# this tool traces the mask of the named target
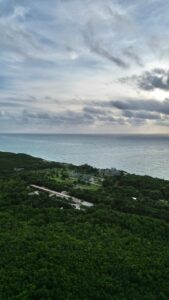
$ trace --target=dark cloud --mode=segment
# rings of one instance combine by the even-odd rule
[[[169,71],[164,70],[160,69],[155,69],[150,72],[147,72],[143,74],[143,75],[138,78],[138,85],[141,89],[148,90],[160,89],[165,90],[169,90]]]
[[[134,112],[126,110],[126,111],[123,112],[123,114],[125,117],[138,119],[153,120],[161,120],[161,115],[157,113],[151,113],[143,111],[139,112]]]
[[[143,63],[141,59],[138,54],[133,50],[135,49],[129,48],[127,50],[126,48],[123,52],[124,55],[128,58],[134,62],[139,66],[143,67]]]
[[[23,109],[9,110],[8,117],[12,120],[16,120],[22,122],[26,124],[35,124],[38,126],[42,125],[47,126],[70,127],[79,126],[106,125],[133,126],[140,126],[145,125],[147,121],[151,121],[152,124],[156,124],[158,121],[158,126],[161,122],[163,126],[169,119],[169,98],[162,102],[157,100],[129,99],[125,100],[97,101],[88,101],[83,107],[82,103],[78,111],[69,110],[63,107],[62,111],[55,112],[42,110],[38,109],[28,108],[25,104],[25,109]],[[1,117],[4,117],[4,111],[1,115]],[[36,101],[36,98],[31,100]],[[8,106],[5,108],[8,109]]]
[[[90,106],[85,106],[83,109],[83,111],[91,114],[98,115],[104,115],[108,113],[102,109]]]
[[[129,25],[129,21],[124,14],[121,13],[116,10],[116,12],[108,3],[106,6],[106,9],[108,13],[112,18],[112,20],[116,22],[117,23],[119,24],[117,25],[123,25],[121,24]]]
[[[141,126],[147,123],[147,121],[151,121],[152,123],[157,125],[168,126],[169,122],[169,99],[167,99],[163,102],[155,100],[132,99],[128,99],[126,100],[114,100],[110,101],[98,102],[99,103],[94,102],[95,107],[102,107],[104,112],[106,108],[109,109],[109,113],[104,116],[103,114],[102,119],[107,118],[107,121],[114,113],[114,119],[116,119],[119,114],[119,113],[115,112],[115,110],[113,114],[113,109],[117,109],[120,113],[122,117],[121,118],[121,124],[125,125],[129,124],[133,126]],[[120,117],[118,117],[119,125],[120,123]]]
[[[94,118],[95,122],[103,122],[104,124],[109,123],[116,123],[120,125],[124,125],[126,123],[125,118],[121,117],[117,116],[119,115],[114,115],[112,111],[109,109],[110,110],[104,109],[102,109],[90,106],[85,106],[83,109],[83,111],[88,113]]]
[[[129,45],[126,49],[126,43],[123,44],[123,38],[120,36],[123,34],[125,38],[129,33],[134,32],[134,27],[133,23],[129,17],[124,11],[119,9],[113,5],[105,1],[105,5],[103,5],[104,13],[107,14],[103,20],[100,20],[100,24],[95,24],[93,20],[90,20],[87,24],[84,31],[83,36],[86,44],[91,51],[97,54],[113,63],[119,67],[123,69],[129,68],[132,63],[134,63],[142,67],[143,63],[138,53],[140,53],[140,49],[136,50],[129,41],[128,45]],[[109,35],[102,34],[102,30],[104,30],[105,27],[105,32],[109,31]],[[117,48],[117,43],[121,43],[121,47]],[[99,34],[99,29],[101,29],[100,32],[101,34]]]
[[[122,100],[110,101],[106,103],[102,103],[102,105],[106,105],[112,107],[125,111],[125,110],[134,111],[147,111],[161,113],[167,115],[169,115],[169,99],[167,99],[164,101],[163,102],[155,100],[138,100],[140,99],[134,100],[129,99],[127,100]]]
[[[83,34],[84,40],[88,48],[94,53],[108,60],[113,63],[117,66],[121,68],[126,69],[129,67],[128,63],[127,63],[121,58],[114,55],[113,54],[111,47],[108,46],[103,43],[103,40],[98,39],[95,34],[93,28],[92,23],[88,23]]]
[[[26,58],[32,57],[32,54],[29,54],[34,50],[39,50],[39,46],[35,39],[35,38],[32,33],[27,32],[23,29],[20,27],[14,26],[16,27],[8,26],[8,28],[5,24],[5,26],[1,26],[0,32],[1,34],[1,49],[8,49],[8,52],[18,53],[19,54]]]
[[[56,113],[36,112],[25,110],[22,113],[21,117],[24,121],[38,124],[42,123],[60,126],[79,126],[84,125],[88,126],[96,124],[107,124],[126,125],[127,123],[126,118],[122,116],[120,117],[115,115],[115,117],[111,111],[104,111],[100,109],[95,109],[89,106],[90,107],[85,107],[80,111],[76,112],[68,110],[61,112]]]
[[[105,124],[115,126],[133,126],[137,127],[145,125],[149,120],[154,124],[168,126],[163,124],[168,124],[169,120],[169,100],[166,100],[164,104],[158,101],[150,100],[127,100],[120,100],[105,102],[98,102],[97,104],[92,102],[86,106],[82,107],[80,111],[65,110],[56,112],[49,112],[37,110],[25,109],[21,111],[9,112],[8,114],[0,113],[1,118],[4,118],[4,116],[14,121],[33,126],[33,123],[38,128],[42,126],[52,127],[58,126],[58,128],[82,126],[105,125]],[[114,108],[119,110],[118,113]],[[168,111],[165,111],[167,107]]]
[[[31,112],[27,110],[24,110],[22,114],[23,119],[32,120],[36,122],[47,122],[48,124],[67,125],[89,125],[94,123],[94,117],[90,114],[83,112],[76,112],[67,110],[67,111],[55,113],[43,112]]]
[[[110,50],[105,48],[98,44],[94,44],[96,45],[91,45],[91,48],[90,49],[97,54],[107,59],[112,62],[119,67],[124,68],[128,68],[129,66],[126,62],[121,59],[121,58],[114,56],[113,55],[110,51]]]
[[[166,91],[168,91],[169,89],[169,70],[159,69],[152,69],[154,70],[144,72],[143,74],[136,76],[138,75],[130,76],[132,77],[121,78],[119,81],[122,83],[136,84],[138,88],[148,91],[152,91],[155,89],[160,89]]]

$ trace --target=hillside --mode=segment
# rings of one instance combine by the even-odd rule
[[[19,171],[24,169],[27,170],[44,169],[50,167],[58,166],[59,164],[60,163],[50,162],[49,162],[40,158],[36,158],[32,156],[25,154],[16,154],[8,152],[0,152],[0,172],[3,173],[7,174],[8,172]]]
[[[59,299],[78,300],[94,299],[127,300],[150,300],[169,299],[169,182],[145,176],[138,176],[121,172],[114,175],[109,174],[85,165],[79,167],[66,164],[50,163],[43,160],[22,154],[1,153],[0,158],[1,177],[0,182],[0,275],[0,299],[5,300]],[[33,188],[32,184],[44,187],[57,192],[63,192],[73,197],[92,203],[92,207],[82,207],[76,210],[72,203],[64,198]],[[13,170],[21,167],[20,171]]]

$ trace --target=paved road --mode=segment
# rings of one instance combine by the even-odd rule
[[[83,201],[79,199],[63,193],[63,192],[61,193],[47,188],[32,184],[30,186],[35,189],[39,189],[38,190],[46,192],[52,195],[54,195],[60,198],[63,198],[64,199],[73,201],[74,204],[73,205],[76,209],[80,209],[81,205],[88,207],[92,207],[93,205],[94,204],[86,201]]]

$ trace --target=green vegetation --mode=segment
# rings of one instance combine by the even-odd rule
[[[0,153],[0,169],[1,173],[0,190],[0,300],[63,300],[86,300],[90,299],[107,300],[169,300],[169,182],[145,176],[130,175],[122,172],[114,176],[102,176],[100,170],[85,165],[79,167],[71,165],[48,162],[22,154]],[[68,200],[49,196],[50,194],[43,192],[36,193],[35,189],[31,188],[30,184],[35,184],[58,191],[66,191],[71,195],[83,200],[94,203],[93,207],[80,210],[73,209]]]
[[[58,167],[62,164],[59,163],[46,161],[42,159],[33,157],[25,154],[16,154],[5,152],[0,152],[0,174],[1,176],[5,174],[6,175],[11,175],[11,171],[13,173],[14,171],[17,172],[21,171],[23,169],[27,170],[38,169],[42,169]]]

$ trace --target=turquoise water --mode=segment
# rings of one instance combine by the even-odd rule
[[[0,151],[7,151],[19,153],[25,153],[55,161],[72,163],[77,165],[86,163],[99,168],[110,168],[112,167],[132,173],[144,175],[145,174],[161,178],[169,179],[169,135],[65,135],[33,134],[15,134],[11,135],[7,134],[0,134]]]

